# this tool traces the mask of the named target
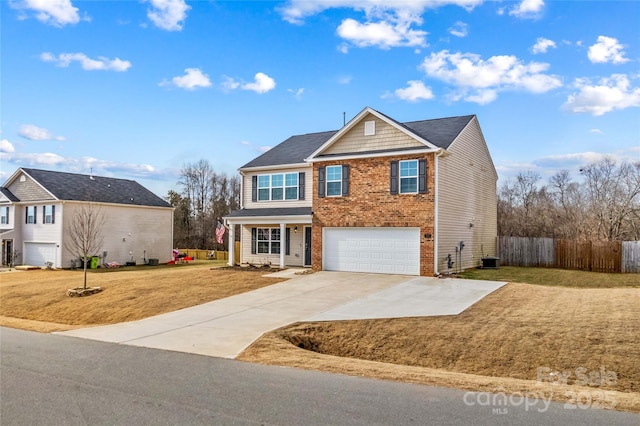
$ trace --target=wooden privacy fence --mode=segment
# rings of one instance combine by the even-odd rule
[[[640,272],[640,241],[625,242],[615,241],[580,241],[545,238],[511,237],[499,237],[499,249],[500,265],[523,266],[554,267],[565,269],[574,269],[601,272]]]
[[[229,252],[227,251],[210,250],[192,249],[178,249],[180,253],[187,254],[185,256],[192,257],[197,260],[228,260]],[[240,263],[240,242],[236,241],[235,244],[235,263]]]

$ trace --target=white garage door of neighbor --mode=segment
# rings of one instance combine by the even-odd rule
[[[45,266],[45,262],[53,262],[55,265],[56,259],[56,243],[25,243],[25,251],[23,264],[34,266]]]
[[[323,266],[325,270],[336,271],[382,273],[393,274],[420,275],[420,228],[323,228]]]

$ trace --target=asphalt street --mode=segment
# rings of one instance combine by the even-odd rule
[[[640,415],[616,411],[578,408],[568,409],[561,403],[546,405],[540,400],[511,399],[507,405],[499,405],[505,398],[499,397],[488,405],[483,395],[457,390],[399,383],[287,368],[257,365],[226,359],[88,340],[71,337],[0,328],[0,425],[103,425],[225,424],[234,425],[548,425],[640,425]]]

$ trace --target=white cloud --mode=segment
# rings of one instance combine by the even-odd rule
[[[263,153],[267,152],[268,151],[274,147],[272,146],[261,146],[260,148],[259,146],[259,151]]]
[[[408,87],[394,90],[394,94],[397,98],[411,102],[416,102],[422,100],[428,100],[433,98],[434,96],[430,87],[426,87],[422,81],[417,80],[408,81]]]
[[[275,80],[264,73],[260,72],[255,74],[253,82],[241,82],[231,77],[223,76],[223,81],[220,85],[224,91],[229,92],[238,89],[253,91],[259,94],[263,94],[268,92],[275,88],[276,84]],[[298,91],[303,90],[305,89],[298,89]]]
[[[564,105],[565,108],[576,113],[589,113],[595,116],[599,116],[617,109],[621,110],[630,107],[636,107],[640,106],[640,87],[632,87],[628,77],[622,74],[613,74],[611,77],[603,78],[595,84],[586,78],[576,79],[573,86],[578,89],[578,92],[570,95]]]
[[[3,139],[1,140],[0,141],[0,152],[7,153],[11,153],[15,152],[15,149],[13,145],[7,139]]]
[[[10,1],[9,4],[12,8],[20,10],[30,10],[34,12],[36,19],[46,24],[58,27],[62,27],[68,24],[75,24],[80,21],[80,17],[78,13],[78,8],[74,7],[70,0],[19,0],[17,1]]]
[[[544,6],[544,0],[523,0],[520,4],[513,8],[509,11],[509,15],[516,16],[516,17],[525,19],[528,18],[534,18],[538,17],[542,10]]]
[[[242,145],[250,145],[252,144],[248,141],[244,140],[240,142]]]
[[[466,37],[468,34],[468,25],[465,23],[461,21],[457,21],[453,26],[448,29],[448,32],[454,36],[462,38],[462,37]]]
[[[253,91],[260,94],[263,94],[268,92],[275,88],[276,85],[275,80],[270,77],[262,72],[258,72],[254,78],[254,82],[244,84],[240,87],[244,90],[248,90]]]
[[[45,62],[55,62],[58,67],[68,67],[73,62],[79,62],[83,69],[89,71],[98,70],[122,72],[127,71],[131,66],[131,62],[117,58],[113,59],[109,59],[105,57],[99,57],[96,59],[92,59],[88,57],[83,53],[62,53],[57,57],[49,52],[45,52],[40,55],[41,60]]]
[[[29,125],[22,125],[18,132],[19,135],[27,139],[40,141],[43,140],[52,140],[63,141],[66,139],[61,136],[54,136],[49,130],[35,126],[36,125],[27,124]]]
[[[278,8],[284,19],[290,23],[300,25],[304,23],[305,18],[321,13],[327,9],[340,8],[351,9],[365,13],[365,19],[359,22],[351,18],[343,20],[337,30],[338,35],[358,47],[365,47],[374,46],[385,49],[398,46],[427,46],[426,39],[427,32],[413,27],[422,25],[422,14],[428,9],[432,9],[449,5],[458,5],[470,11],[484,0],[415,0],[409,1],[387,0],[290,0],[284,7]],[[342,44],[338,49],[344,53],[348,52],[348,46]]]
[[[615,64],[626,63],[629,59],[624,57],[623,46],[619,44],[617,39],[604,36],[598,36],[597,43],[589,47],[588,53],[588,57],[592,63],[605,63],[610,62]]]
[[[294,94],[295,98],[299,100],[301,99],[305,89],[304,88],[300,88],[296,90],[292,89],[290,89],[286,90],[290,93]]]
[[[625,158],[617,154],[592,152],[591,150],[586,152],[554,155],[544,157],[534,160],[535,164],[541,167],[563,168],[567,168],[570,166],[580,166],[599,161],[605,158],[609,158],[619,162]]]
[[[603,134],[603,131],[599,129],[595,128],[594,129],[590,129],[590,131],[588,132],[592,133]]]
[[[410,29],[410,25],[415,24],[421,24],[422,20],[418,18],[412,18],[401,21],[395,20],[362,23],[350,18],[344,20],[337,29],[338,35],[358,47],[363,47],[376,46],[383,49],[388,49],[392,47],[405,46],[426,46],[426,31]]]
[[[557,47],[556,43],[552,40],[541,37],[539,37],[536,42],[534,46],[533,45],[532,50],[533,54],[546,53],[549,48],[555,48]]]
[[[169,31],[178,31],[182,30],[187,11],[192,8],[186,4],[184,0],[148,0],[151,4],[152,8],[148,10],[147,16],[157,27]]]
[[[173,77],[170,82],[164,79],[159,85],[162,86],[173,86],[188,90],[194,90],[198,88],[203,88],[210,87],[212,84],[208,76],[199,69],[197,68],[189,68],[185,69],[185,75]]]
[[[555,76],[543,74],[549,68],[549,64],[536,62],[524,63],[515,56],[493,56],[484,61],[479,55],[470,53],[450,53],[446,50],[438,51],[425,58],[419,68],[425,72],[427,76],[455,85],[458,91],[454,96],[455,99],[463,99],[468,102],[473,102],[485,104],[495,100],[499,91],[512,90],[522,90],[533,93],[543,93],[561,86],[561,80]]]

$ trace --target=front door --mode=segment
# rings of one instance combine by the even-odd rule
[[[305,238],[304,245],[305,243],[304,262],[304,266],[311,266],[311,246],[312,246],[311,242],[312,242],[311,238],[312,232],[311,233],[312,228],[310,227],[305,227]]]
[[[7,266],[11,266],[12,264],[13,248],[13,240],[2,240],[2,264]]]

